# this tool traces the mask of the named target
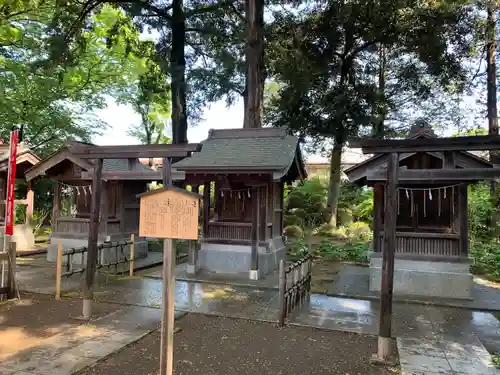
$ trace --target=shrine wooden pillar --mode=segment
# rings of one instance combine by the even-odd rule
[[[52,228],[52,232],[57,232],[57,219],[59,216],[60,209],[61,193],[61,186],[58,181],[55,181],[54,187],[53,200],[52,214],[51,218]]]
[[[93,287],[97,265],[98,245],[99,224],[100,216],[101,203],[102,179],[103,159],[100,158],[95,161],[92,182],[91,208],[89,228],[87,254],[83,292],[83,308],[82,314],[84,319],[89,320],[92,313],[93,291]]]
[[[26,212],[26,217],[25,222],[26,224],[30,224],[33,216],[34,210],[34,192],[32,188],[32,182],[28,180],[27,187],[27,192],[26,199],[27,203]]]
[[[464,257],[468,257],[468,201],[468,195],[467,184],[463,183],[458,186],[458,206],[459,228],[460,239],[459,241],[460,255]]]
[[[380,243],[380,236],[382,228],[382,212],[384,201],[384,189],[382,184],[378,183],[373,186],[373,245],[372,247],[374,252],[381,252]]]
[[[109,203],[109,183],[102,180],[102,190],[100,206],[100,232],[106,236],[107,236],[108,230]],[[107,237],[104,238],[107,240]]]
[[[210,199],[211,183],[209,182],[205,182],[204,184],[203,199],[203,236],[204,238],[208,238],[209,225],[210,215]]]
[[[188,274],[195,275],[198,269],[198,241],[196,240],[190,240],[189,243],[188,261],[187,268],[186,270]],[[191,185],[191,191],[195,193],[199,193],[199,185]]]
[[[6,189],[7,175],[3,176],[5,177],[0,178],[0,202],[1,200],[0,209],[0,216],[4,221],[5,219],[6,208],[6,204],[7,196],[6,198],[7,193]]]
[[[252,216],[251,239],[251,265],[249,278],[253,280],[258,280],[259,276],[258,263],[259,234],[260,212],[260,194],[259,187],[253,185],[251,192]]]
[[[392,309],[393,287],[394,268],[396,240],[397,205],[398,183],[399,159],[398,153],[392,153],[388,155],[386,187],[385,192],[384,223],[384,233],[382,249],[381,285],[380,300],[380,314],[378,340],[378,349],[375,359],[381,361],[387,360],[392,354],[392,344],[391,340],[392,322]]]
[[[280,216],[279,225],[280,235],[283,235],[284,223],[284,191],[285,185],[284,181],[280,181],[279,186],[279,204]]]

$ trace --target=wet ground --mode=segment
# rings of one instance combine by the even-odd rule
[[[325,375],[390,375],[401,374],[398,368],[375,367],[369,364],[369,359],[376,349],[376,338],[342,332],[324,331],[308,328],[285,327],[279,328],[272,324],[236,319],[198,315],[187,315],[176,323],[182,330],[174,336],[174,374],[205,375],[242,375],[246,374],[273,375],[302,375],[306,374]],[[108,358],[96,366],[81,373],[81,375],[154,375],[158,373],[160,345],[159,332],[155,332]]]
[[[446,299],[444,298],[431,298],[423,296],[394,296],[394,301],[413,302],[423,304],[430,304],[438,306],[465,308],[477,310],[496,310],[500,311],[500,284],[487,281],[475,276],[471,292],[473,300]],[[360,266],[349,264],[342,264],[339,273],[337,268],[327,293],[328,295],[342,297],[375,300],[379,300],[379,294],[369,290],[370,271],[369,267]]]
[[[500,323],[493,314],[486,312],[472,311],[472,310],[402,303],[393,303],[393,336],[398,337],[424,338],[435,337],[440,337],[447,340],[457,340],[467,336],[477,336],[490,352],[500,352]],[[311,304],[294,313],[290,323],[315,327],[371,334],[377,334],[379,317],[379,302],[330,297],[322,295],[311,295]]]

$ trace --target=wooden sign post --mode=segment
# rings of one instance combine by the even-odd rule
[[[198,223],[200,195],[165,183],[166,187],[138,195],[140,199],[140,214],[139,233],[140,237],[164,238],[163,271],[163,293],[161,331],[160,375],[173,375],[173,346],[174,324],[174,302],[176,257],[172,244],[172,239],[181,239],[198,240]]]

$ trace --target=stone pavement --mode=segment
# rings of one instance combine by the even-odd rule
[[[23,291],[27,291],[35,293],[48,294],[55,294],[56,272],[55,263],[46,261],[46,255],[44,254],[29,256],[24,256],[17,259],[17,277],[19,289]],[[82,274],[76,274],[70,277],[62,277],[61,282],[61,288],[62,292],[67,292],[81,289],[82,279]],[[136,260],[134,265],[136,270],[151,266],[162,262],[162,253],[156,252],[149,252],[147,257]],[[99,273],[98,278],[98,283],[104,284],[108,281],[109,277],[106,273],[107,269],[103,268]],[[122,264],[123,269],[128,270],[128,264]]]
[[[0,375],[69,375],[95,363],[101,359],[122,348],[138,340],[159,327],[161,319],[161,311],[157,309],[131,306],[127,306],[122,309],[107,315],[90,323],[77,326],[43,340],[39,345],[22,351],[10,357],[0,364]],[[177,312],[176,318],[183,313]]]
[[[397,337],[398,348],[403,375],[434,375],[438,374],[455,375],[471,374],[484,375],[500,374],[500,371],[492,367],[490,353],[500,352],[500,322],[490,313],[462,309],[399,303],[393,303],[393,336]],[[296,312],[292,318],[290,324],[310,326],[325,329],[331,329],[376,335],[378,328],[379,306],[378,302],[338,298],[312,294],[310,305]]]
[[[179,281],[183,281],[218,284],[224,284],[236,286],[240,286],[253,287],[261,289],[278,289],[278,272],[273,272],[258,280],[249,280],[248,276],[248,272],[232,274],[222,274],[200,270],[194,275],[187,273],[187,263],[176,265],[176,279]],[[155,268],[142,271],[141,274],[145,277],[157,279],[162,279],[162,271],[161,267],[155,267]]]
[[[402,375],[431,375],[435,374],[454,375],[478,374],[479,375],[496,375],[500,374],[500,370],[493,367],[491,363],[491,356],[485,349],[479,340],[474,336],[465,336],[457,340],[457,337],[452,342],[441,337],[419,339],[411,338],[397,338],[398,349],[399,353]]]

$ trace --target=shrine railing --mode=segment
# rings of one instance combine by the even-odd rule
[[[310,298],[312,269],[313,263],[313,258],[312,254],[308,254],[292,264],[286,267],[283,258],[280,262],[279,273],[279,313],[278,322],[280,326],[284,325],[287,318],[293,311],[295,308],[303,306]]]
[[[460,249],[459,245],[460,237],[458,234],[439,233],[425,233],[403,232],[396,232],[396,254],[412,254],[424,257],[441,256],[456,257],[460,256]],[[383,239],[384,235],[381,231],[379,238],[379,245],[378,249],[382,249],[384,244]]]
[[[136,242],[135,237],[132,233],[129,241],[107,242],[98,245],[98,252],[96,270],[106,268],[110,274],[118,274],[128,272],[130,276],[133,276],[135,259],[134,250],[135,245],[148,241]],[[63,249],[62,242],[59,242],[57,255],[56,268],[56,298],[59,299],[61,292],[61,279],[64,277],[69,277],[77,274],[81,274],[85,272],[87,259],[88,247],[84,246],[76,248]],[[127,264],[127,268],[119,266],[123,264]],[[107,251],[104,257],[103,251]],[[75,262],[75,257],[78,257]]]
[[[208,235],[204,236],[204,240],[210,240],[214,241],[219,240],[236,240],[240,240],[244,241],[251,240],[251,223],[233,222],[224,222],[210,222],[208,225]]]

